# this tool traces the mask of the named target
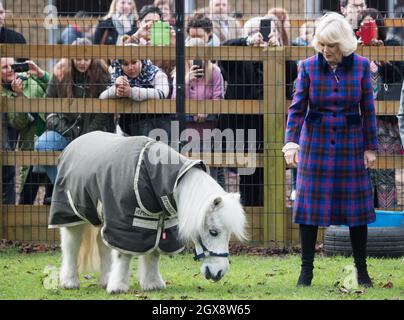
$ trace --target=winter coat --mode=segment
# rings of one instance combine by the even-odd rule
[[[288,113],[285,142],[293,142],[300,145],[298,157],[296,196],[293,211],[294,223],[320,226],[339,225],[358,226],[367,224],[375,221],[375,215],[372,190],[369,173],[364,164],[364,151],[369,150],[377,151],[378,147],[377,140],[376,119],[370,70],[370,64],[367,59],[355,54],[345,57],[334,72],[320,53],[301,62],[296,87],[296,92]]]
[[[42,113],[32,113],[10,112],[7,115],[7,121],[10,126],[19,131],[19,136],[17,144],[19,150],[33,150],[35,136],[40,136],[45,130],[45,115]],[[44,77],[40,79],[35,76],[30,76],[26,74],[18,74],[22,77],[24,77],[23,84],[23,96],[26,98],[39,98],[44,97],[49,79],[49,74],[45,73]],[[23,188],[28,174],[29,166],[22,166],[20,172],[20,193]],[[4,87],[3,96],[12,97],[17,96],[14,92]]]
[[[111,18],[110,18],[106,20],[100,20],[97,26],[94,36],[94,44],[116,45],[119,36],[117,31],[113,23]],[[133,23],[131,31],[126,34],[130,35],[133,35],[137,30],[136,23]],[[105,43],[100,43],[102,42],[104,37],[105,37]]]
[[[46,125],[47,129],[55,131],[61,134],[70,141],[85,133],[98,130],[105,131],[113,131],[113,115],[104,113],[79,113],[54,113],[47,116]],[[85,75],[75,70],[73,77],[73,98],[98,98],[101,93],[107,88],[108,83],[94,83],[90,84],[90,82]],[[48,86],[46,94],[47,98],[64,98],[63,88],[64,84],[62,84],[54,76]],[[90,86],[97,86],[97,89],[93,97],[90,90]],[[91,104],[87,107],[91,108]]]

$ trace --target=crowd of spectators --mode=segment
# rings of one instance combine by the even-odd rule
[[[29,69],[19,72],[13,70],[16,61],[10,58],[1,58],[3,96],[11,97],[26,96],[24,97],[126,99],[140,101],[151,99],[177,99],[175,61],[167,61],[155,56],[143,61],[134,57],[130,59],[61,59],[50,74],[37,66],[34,61],[28,60]],[[158,128],[170,131],[170,123],[174,116],[165,114],[125,114],[117,115],[56,113],[52,114],[23,113],[14,115],[3,113],[3,148],[7,150],[62,150],[73,139],[85,133],[95,130],[114,132],[118,129],[127,135],[148,135],[151,130]],[[308,20],[300,26],[298,32],[292,32],[289,14],[283,7],[272,8],[264,15],[251,17],[243,22],[234,14],[227,0],[210,0],[207,8],[199,8],[186,16],[186,46],[246,46],[263,48],[271,46],[310,46],[316,27],[316,20]],[[155,0],[153,4],[138,9],[134,0],[112,0],[108,14],[100,19],[96,27],[81,27],[75,24],[67,26],[61,33],[60,43],[77,45],[146,46],[152,45],[154,23],[162,21],[168,23],[169,42],[173,47],[176,41],[174,0]],[[192,61],[185,61],[185,95],[187,99],[204,100],[234,99],[263,100],[263,63],[258,61]],[[225,114],[217,109],[215,113],[188,115],[186,127],[200,133],[204,129],[233,129],[256,130],[256,141],[250,142],[246,134],[244,151],[253,149],[263,153],[264,128],[262,115],[247,115]],[[366,21],[374,21],[377,26],[377,37],[370,45],[402,46],[402,39],[396,31],[385,27],[383,15],[375,9],[367,7],[365,0],[340,0],[340,11],[356,33]],[[401,94],[404,66],[403,61],[372,61],[372,77],[374,88],[374,98],[381,100],[398,100]],[[211,171],[212,175],[224,186],[229,183],[224,178],[237,177],[244,205],[251,206],[263,206],[263,169],[257,169],[253,175],[238,177],[236,167]],[[51,166],[21,167],[19,204],[32,204],[39,184],[47,181],[54,182],[56,168]],[[397,120],[393,115],[378,118],[380,153],[389,154],[400,152],[402,148]],[[394,206],[397,200],[394,183],[394,170],[374,170],[374,179],[377,205],[385,207]],[[3,203],[12,205],[16,202],[14,181],[15,167],[3,166]],[[0,0],[0,43],[27,43],[22,35],[4,27],[5,10]],[[291,100],[299,61],[288,61],[286,65],[286,98]],[[267,38],[262,34],[261,23],[265,20],[271,20],[271,27]],[[92,12],[78,12],[74,17],[80,19],[92,17]],[[47,200],[51,195],[51,187],[47,189]]]

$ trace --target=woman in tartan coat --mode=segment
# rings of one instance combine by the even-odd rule
[[[313,275],[313,263],[318,226],[341,225],[349,225],[354,258],[358,273],[358,283],[367,286],[372,285],[366,266],[367,224],[375,221],[372,189],[368,169],[373,166],[376,159],[377,141],[376,120],[370,71],[370,64],[367,59],[354,53],[357,47],[357,41],[350,26],[342,16],[336,13],[328,13],[319,21],[313,44],[318,54],[302,62],[299,67],[295,96],[289,109],[284,148],[285,159],[288,164],[297,165],[297,192],[293,210],[293,221],[300,225],[300,232],[302,248],[302,269],[297,285],[310,286]]]

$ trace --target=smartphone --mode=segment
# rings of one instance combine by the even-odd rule
[[[170,44],[170,27],[169,22],[165,21],[157,21],[153,23],[153,24],[150,31],[151,35],[151,45],[158,46],[169,46]]]
[[[201,60],[194,60],[193,63],[193,65],[197,66],[199,70],[200,69],[204,70],[204,62]],[[199,75],[195,76],[198,78],[202,78],[204,76]]]
[[[368,21],[370,22],[365,22],[362,24],[358,33],[361,38],[363,42],[363,44],[367,46],[371,44],[371,42],[373,39],[377,39],[377,26],[375,21]]]
[[[260,21],[260,32],[263,37],[263,41],[268,42],[269,40],[269,36],[271,32],[271,28],[272,20],[270,19],[264,19]]]
[[[11,65],[12,70],[17,73],[22,72],[27,72],[29,70],[29,66],[28,63],[24,62],[22,63],[16,63]]]

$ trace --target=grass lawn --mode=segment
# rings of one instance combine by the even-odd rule
[[[231,256],[231,267],[227,275],[218,284],[205,280],[199,272],[200,263],[193,261],[191,254],[181,254],[171,258],[163,255],[161,262],[161,272],[167,284],[167,289],[160,292],[142,292],[136,278],[137,258],[132,259],[131,291],[127,294],[117,295],[109,295],[96,285],[98,279],[93,275],[82,275],[81,286],[80,290],[46,290],[43,284],[44,274],[44,268],[49,265],[59,267],[60,259],[60,252],[25,254],[18,253],[16,249],[9,249],[0,253],[0,300],[35,299],[56,300],[83,299],[114,299],[143,300],[147,299],[180,300],[196,299],[217,300],[263,300],[312,299],[316,300],[337,299],[341,300],[362,299],[404,299],[404,259],[368,259],[369,272],[374,282],[374,287],[369,289],[345,290],[338,283],[342,284],[343,274],[342,269],[347,265],[352,264],[352,258],[336,257],[316,257],[314,276],[312,287],[306,288],[295,288],[299,272],[300,257],[296,255],[265,257],[247,255]]]

